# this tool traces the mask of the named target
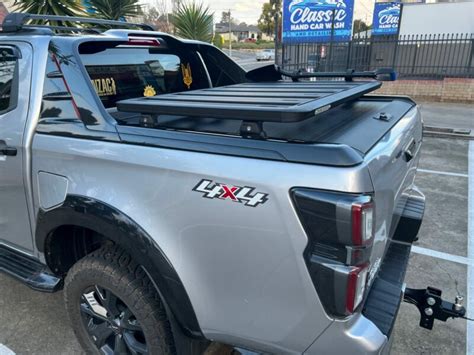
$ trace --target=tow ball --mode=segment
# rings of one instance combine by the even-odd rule
[[[412,304],[416,306],[420,313],[420,321],[419,325],[424,328],[431,330],[435,319],[446,322],[448,318],[464,318],[466,311],[462,304],[463,300],[463,296],[456,296],[454,303],[445,301],[441,298],[442,292],[441,290],[431,287],[427,287],[426,289],[417,289],[405,288],[404,301]]]

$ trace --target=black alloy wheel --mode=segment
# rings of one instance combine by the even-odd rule
[[[85,326],[90,337],[101,353],[106,354],[148,354],[148,349],[143,330],[135,316],[125,303],[108,289],[96,285],[85,290],[82,295],[80,306],[82,318]]]

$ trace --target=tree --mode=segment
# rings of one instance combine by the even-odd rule
[[[221,15],[221,20],[220,22],[224,24],[228,24],[230,20],[232,24],[237,24],[238,22],[238,20],[233,17],[231,17],[231,12],[229,11],[223,11]]]
[[[173,24],[177,35],[184,38],[192,39],[210,42],[212,38],[213,15],[210,11],[209,7],[204,7],[203,3],[190,2],[192,3],[181,3],[171,20]]]
[[[35,0],[15,0],[14,3],[15,10],[21,12],[25,12],[35,14],[67,16],[72,16],[85,15],[83,6],[81,1],[75,0],[45,0],[41,1]]]
[[[143,13],[141,5],[139,5],[139,0],[89,0],[89,3],[97,16],[103,18],[113,20],[120,20],[126,17],[134,17],[142,15]]]
[[[355,19],[353,25],[353,32],[356,33],[364,32],[370,29],[372,27],[368,25],[362,20],[358,19]]]
[[[258,26],[260,30],[270,36],[275,33],[275,18],[277,15],[280,20],[281,18],[281,1],[274,0],[270,0],[270,2],[263,4],[262,8],[262,12],[260,17],[258,21]]]
[[[144,16],[144,22],[151,25],[158,31],[170,33],[172,32],[171,24],[170,24],[168,12],[165,10],[161,11],[155,7],[151,7]]]

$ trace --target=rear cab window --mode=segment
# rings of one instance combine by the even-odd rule
[[[245,82],[245,71],[222,52],[215,47],[190,43],[185,43],[172,39],[167,43],[166,39],[159,38],[159,46],[149,45],[156,37],[149,37],[144,40],[145,44],[136,45],[135,37],[129,36],[129,42],[113,40],[99,41],[95,40],[83,42],[79,45],[79,58],[87,73],[92,89],[107,112],[119,125],[162,129],[185,130],[195,130],[192,125],[201,120],[195,117],[176,115],[143,115],[137,112],[117,111],[117,102],[128,99],[137,98],[203,89]],[[203,131],[215,132],[215,127]]]
[[[202,62],[195,52],[185,53],[164,48],[160,48],[114,43],[93,42],[82,44],[79,49],[81,59],[90,78],[92,86],[106,109],[113,113],[117,101],[134,98],[206,88],[210,86]]]

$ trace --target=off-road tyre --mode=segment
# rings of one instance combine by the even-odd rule
[[[122,303],[128,308],[127,313],[132,313],[134,317],[132,323],[127,322],[127,324],[137,324],[143,329],[139,336],[143,334],[148,354],[157,355],[175,354],[174,341],[166,311],[154,286],[142,267],[132,259],[128,253],[116,245],[107,245],[93,252],[77,262],[69,271],[65,280],[64,293],[65,305],[74,331],[81,345],[86,353],[101,353],[95,343],[87,327],[89,314],[85,313],[84,308],[90,307],[90,302],[84,302],[86,292],[92,288],[98,290],[95,297],[101,299],[97,295],[101,296],[107,294],[115,295],[120,301],[117,307],[123,310]],[[114,327],[114,337],[121,333],[113,323],[107,324],[108,328]],[[119,319],[117,324],[126,324]],[[127,348],[125,354],[131,349]],[[121,339],[125,335],[119,335]]]

